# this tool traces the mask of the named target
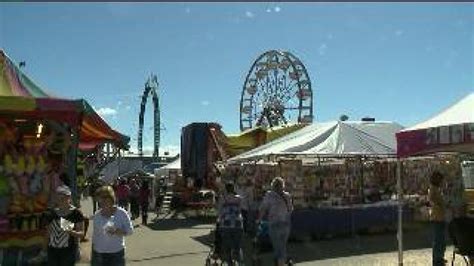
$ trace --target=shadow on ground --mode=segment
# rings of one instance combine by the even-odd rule
[[[204,252],[200,251],[202,252],[194,252],[180,253],[165,255],[148,257],[139,259],[132,259],[126,260],[129,262],[142,262],[160,259],[171,258],[175,257],[179,257],[189,255],[199,255],[208,252]]]
[[[335,237],[331,239],[299,241],[290,241],[288,248],[288,254],[296,263],[346,257],[391,252],[397,252],[398,246],[396,232],[387,232],[375,234],[360,234],[352,236],[347,236]],[[415,227],[404,229],[404,239],[403,243],[405,251],[410,250],[429,248],[431,247],[431,240],[429,226],[425,225],[418,225]],[[250,238],[246,237],[243,242],[244,255],[248,264],[253,254],[252,242]],[[211,248],[213,244],[213,236],[211,233],[197,237],[193,237],[193,239]],[[262,254],[255,254],[264,261],[263,265],[271,265],[271,253],[267,252]]]
[[[167,218],[162,218],[156,219],[152,222],[148,223],[147,227],[153,230],[158,231],[166,231],[182,229],[193,229],[193,227],[200,226],[198,229],[203,230],[202,226],[209,226],[209,229],[213,227],[212,223],[209,219],[205,218],[201,218],[197,217],[198,218],[170,217],[171,218],[165,217]]]

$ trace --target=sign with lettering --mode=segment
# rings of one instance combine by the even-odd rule
[[[396,134],[397,140],[397,155],[400,157],[404,157],[412,155],[427,153],[431,151],[456,151],[456,146],[471,143],[474,145],[474,123],[470,123],[466,124],[459,124],[422,129],[417,130],[400,132]]]

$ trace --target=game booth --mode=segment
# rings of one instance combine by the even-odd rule
[[[119,147],[127,147],[129,138],[111,129],[85,100],[72,100],[56,98],[48,94],[21,71],[19,67],[6,55],[4,51],[0,49],[0,193],[0,265],[26,265],[46,244],[44,213],[52,203],[52,197],[57,186],[64,183],[71,188],[73,200],[77,205],[79,198],[77,184],[77,159],[79,150],[87,152],[104,143],[113,143]]]

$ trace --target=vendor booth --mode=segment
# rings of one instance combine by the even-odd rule
[[[324,123],[315,123],[228,160],[224,178],[237,177],[237,184],[242,185],[251,182],[255,200],[255,210],[258,206],[258,201],[269,188],[270,180],[277,175],[281,176],[286,180],[287,188],[292,195],[296,209],[292,216],[292,237],[309,236],[317,237],[341,234],[353,234],[364,231],[396,229],[397,202],[395,198],[396,170],[396,144],[395,133],[403,128],[399,124],[391,122],[359,121],[336,121]]]
[[[128,138],[110,128],[85,100],[70,100],[51,97],[20,70],[1,49],[0,52],[0,265],[23,265],[45,244],[44,213],[51,203],[53,193],[58,185],[65,184],[71,188],[74,200],[77,204],[78,198],[76,169],[77,165],[78,149],[92,149],[103,142],[111,142],[121,147],[127,147]]]
[[[457,204],[462,205],[464,200],[468,207],[468,211],[474,212],[474,189],[471,185],[474,177],[469,174],[470,170],[468,168],[474,158],[474,93],[471,93],[465,97],[433,117],[412,127],[403,130],[396,135],[397,139],[397,154],[400,159],[404,159],[399,164],[405,167],[406,163],[416,156],[428,155],[445,156],[443,153],[449,152],[451,156],[444,160],[446,162],[435,167],[436,170],[441,170],[445,176],[448,189],[444,193],[449,198],[450,204]],[[399,221],[399,265],[403,265],[403,243],[402,218]],[[398,177],[400,185],[405,180],[411,180],[410,177],[401,172]],[[427,179],[430,173],[434,169],[428,169],[425,176],[425,184],[428,183]],[[399,197],[402,197],[407,191],[399,187]],[[451,169],[441,169],[441,165],[449,165]],[[400,219],[403,212],[399,212]],[[427,191],[426,187],[422,190]],[[461,177],[465,177],[463,181]]]

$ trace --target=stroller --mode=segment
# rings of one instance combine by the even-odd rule
[[[211,230],[211,236],[213,236],[213,243],[205,261],[205,265],[208,266],[212,266],[225,265],[225,255],[226,255],[224,250],[222,247],[222,240],[221,235],[219,231],[220,229],[218,223],[217,223],[214,229]],[[232,251],[232,255],[233,265],[239,265],[236,260],[234,256],[234,253]]]
[[[262,262],[261,255],[272,251],[272,246],[269,234],[269,227],[267,221],[262,221],[256,225],[256,231],[254,236],[252,240],[252,266],[258,266],[263,265]]]
[[[260,221],[256,226],[256,231],[252,241],[252,266],[259,266],[264,265],[261,258],[262,254],[269,253],[273,251],[273,249],[269,233],[269,226],[268,221]],[[294,265],[292,259],[288,258],[286,265],[290,266]]]

